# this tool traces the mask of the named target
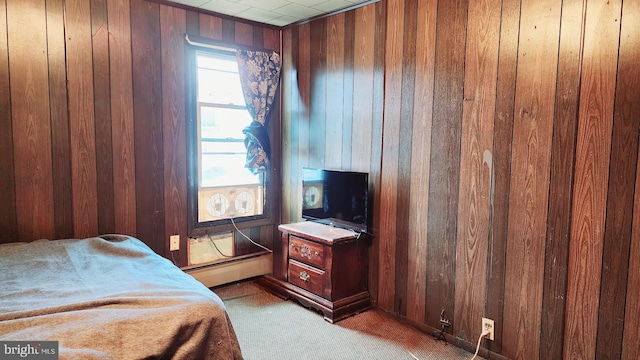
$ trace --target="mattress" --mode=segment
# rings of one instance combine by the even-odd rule
[[[93,238],[60,240],[40,240],[28,243],[0,244],[0,341],[58,341],[60,359],[241,359],[242,355],[236,336],[222,300],[214,293],[168,260],[154,253],[146,244],[135,238],[123,235],[110,235]]]

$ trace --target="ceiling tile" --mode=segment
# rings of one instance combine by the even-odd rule
[[[330,0],[317,5],[313,6],[314,9],[317,9],[324,13],[325,12],[331,12],[336,10],[345,8],[353,5],[352,3],[344,0]]]
[[[291,1],[283,0],[271,0],[267,1],[263,0],[241,0],[237,3],[244,5],[270,11],[282,7],[291,3]]]
[[[320,14],[321,12],[318,10],[293,3],[274,10],[274,12],[280,14],[288,16],[299,19],[303,19],[315,16]]]
[[[225,0],[213,0],[215,1],[210,1],[198,7],[208,10],[224,14],[231,15],[235,15],[244,11],[250,7],[243,5],[239,4],[236,2]]]
[[[371,2],[368,0],[168,0],[173,2],[239,18],[277,26],[285,26],[295,22],[309,19],[316,16],[333,12],[360,3]]]

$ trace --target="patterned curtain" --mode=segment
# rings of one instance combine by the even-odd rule
[[[245,146],[247,150],[246,167],[254,174],[265,171],[268,167],[271,151],[267,128],[270,111],[273,103],[279,81],[281,66],[280,56],[276,52],[268,53],[259,51],[237,50],[238,68],[245,100],[249,111],[253,118],[252,124],[244,129],[245,139]]]

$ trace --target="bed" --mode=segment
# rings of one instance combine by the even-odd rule
[[[156,254],[140,240],[126,235],[110,235],[86,239],[40,240],[28,243],[0,244],[0,341],[58,341],[60,359],[242,359],[241,351],[233,328],[223,303],[220,298],[191,276],[184,273],[168,260]]]

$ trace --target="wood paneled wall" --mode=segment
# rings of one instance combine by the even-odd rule
[[[283,30],[285,65],[283,76],[283,221],[300,220],[300,167],[311,166],[370,172],[374,203],[370,290],[379,306],[426,330],[438,329],[441,310],[454,325],[447,329],[449,340],[467,348],[474,347],[481,330],[480,319],[484,316],[496,320],[496,339],[482,346],[500,357],[515,359],[631,359],[640,357],[640,268],[632,262],[640,252],[640,210],[638,148],[640,120],[640,70],[632,65],[640,60],[640,5],[637,1],[540,0],[387,0]]]
[[[0,171],[0,222],[1,242],[87,237],[107,233],[122,233],[138,237],[159,253],[168,256],[168,235],[179,234],[182,240],[181,250],[171,255],[177,265],[187,265],[187,171],[185,103],[185,33],[201,36],[236,44],[280,51],[280,30],[144,0],[0,0]],[[269,225],[258,229],[249,229],[254,238],[272,239],[275,226]],[[279,108],[274,122],[277,135],[279,127]],[[279,157],[279,146],[274,146],[274,155]]]

